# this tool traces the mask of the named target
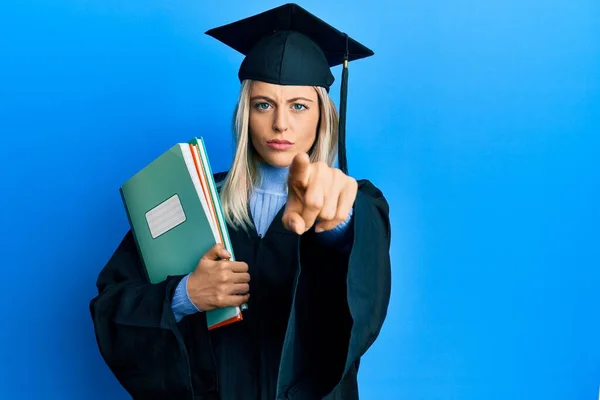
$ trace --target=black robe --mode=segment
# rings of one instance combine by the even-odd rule
[[[171,306],[173,293],[182,276],[171,276],[162,283],[149,284],[142,272],[142,265],[132,234],[128,232],[97,279],[98,294],[89,304],[100,354],[116,378],[134,399],[306,400],[310,399],[349,400],[358,398],[357,376],[360,359],[378,336],[387,312],[391,287],[391,276],[389,251],[391,235],[388,204],[380,190],[366,180],[361,180],[353,211],[351,247],[347,251],[325,246],[312,230],[300,236],[284,228],[281,221],[283,209],[279,211],[264,236],[260,237],[251,226],[248,231],[229,229],[236,259],[247,263],[251,277],[249,307],[244,313],[243,321],[208,331],[204,312],[190,315],[176,323]],[[216,174],[215,180],[223,178],[224,174]]]

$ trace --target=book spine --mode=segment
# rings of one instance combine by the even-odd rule
[[[220,200],[214,179],[214,177],[208,156],[208,153],[203,138],[199,138],[199,148],[200,146],[202,151],[201,153],[202,157],[201,158],[208,176],[207,179],[211,188],[210,191],[213,197],[213,202],[215,203],[215,207],[217,215],[218,223],[221,227],[223,234],[223,239],[225,243],[226,248],[230,251],[233,257],[234,254],[228,231],[223,213],[222,204]]]
[[[213,203],[214,203],[218,221],[217,222],[221,228],[224,244],[227,250],[231,253],[233,262],[236,260],[232,244],[229,235],[223,212],[221,200],[216,187],[216,184],[210,163],[206,146],[203,137],[194,138],[189,142],[197,146],[200,154],[200,158],[206,172],[206,178],[210,188],[210,192],[213,198]],[[244,303],[238,308],[243,311],[248,309],[248,304]]]
[[[135,244],[143,266],[140,271],[148,283],[150,282],[150,278],[147,271],[146,264],[144,257],[144,254],[141,249],[137,235],[135,225],[133,222],[127,201],[127,196],[126,198],[125,190],[122,185],[119,189],[120,195],[122,200],[129,225]]]

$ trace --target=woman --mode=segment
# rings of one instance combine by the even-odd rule
[[[345,173],[345,159],[341,157],[342,170],[333,167],[338,146],[338,116],[327,92],[333,81],[330,66],[367,55],[371,52],[296,5],[287,5],[207,32],[246,55],[239,72],[242,87],[235,116],[236,154],[230,171],[216,175],[237,261],[230,261],[226,250],[216,245],[200,259],[194,272],[185,276],[173,276],[159,284],[150,284],[143,279],[141,262],[130,231],[98,277],[98,294],[90,306],[101,354],[120,383],[136,399],[358,399],[357,376],[360,359],[377,337],[386,315],[390,291],[390,229],[387,203],[381,192],[366,180],[357,181]],[[208,331],[205,310],[248,303],[242,321]],[[325,50],[330,43],[329,50],[342,46],[341,57]]]

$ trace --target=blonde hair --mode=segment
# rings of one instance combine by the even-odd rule
[[[233,122],[234,140],[236,147],[233,163],[222,184],[220,197],[226,220],[232,227],[245,229],[252,224],[248,207],[250,191],[258,181],[258,155],[251,144],[249,131],[250,97],[253,80],[243,80],[234,114]],[[324,162],[331,166],[335,163],[338,141],[338,114],[334,102],[323,87],[314,87],[318,94],[320,114],[316,139],[309,154],[311,162]]]

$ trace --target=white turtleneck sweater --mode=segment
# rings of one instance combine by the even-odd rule
[[[250,209],[257,233],[261,236],[265,234],[273,219],[284,205],[287,200],[287,180],[289,167],[276,167],[266,164],[259,164],[259,172],[261,178],[257,186],[252,189],[250,196]],[[187,292],[187,282],[189,275],[186,275],[180,282],[175,291],[172,302],[172,308],[177,322],[185,316],[200,311],[190,299]],[[350,243],[352,235],[351,223],[352,219],[352,209],[346,221],[331,230],[316,234],[327,245],[339,248],[347,247]]]

